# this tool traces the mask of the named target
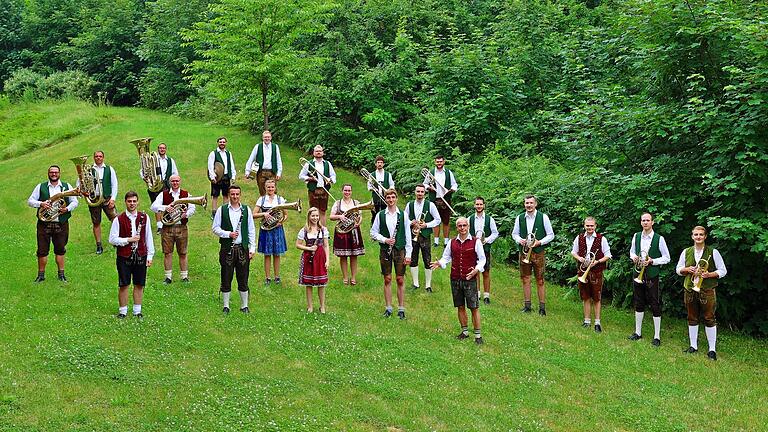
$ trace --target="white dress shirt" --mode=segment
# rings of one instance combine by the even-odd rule
[[[605,236],[603,236],[601,242],[601,250],[604,256],[608,258],[612,258],[608,242]],[[594,241],[596,238],[596,234],[588,235],[585,234],[586,248],[587,255],[592,249]],[[579,235],[573,241],[572,249],[572,253],[578,255],[578,241]]]
[[[670,253],[666,244],[664,236],[659,236],[659,249],[661,253],[661,257],[652,259],[652,265],[661,265],[669,263],[671,260]],[[647,235],[641,232],[641,238],[640,251],[649,251],[654,233],[654,231],[652,231]],[[636,235],[633,235],[630,250],[630,257],[633,261],[637,256],[635,253],[635,241]]]
[[[497,226],[493,217],[489,217],[491,234],[485,238],[485,244],[492,244],[499,235],[499,230],[498,232]],[[484,232],[485,225],[485,212],[479,214],[475,213],[474,218],[474,223],[475,231],[480,232]]]
[[[43,201],[39,201],[40,195],[40,184],[37,184],[31,195],[30,195],[28,199],[28,203],[29,207],[35,208],[39,208]],[[47,185],[50,197],[62,192],[62,184],[60,180],[55,186],[48,181]],[[79,204],[79,202],[76,196],[71,196],[69,204],[67,206],[67,210],[70,212],[74,210]],[[53,222],[59,222],[58,215]]]
[[[724,262],[718,250],[713,248],[711,259],[714,259],[714,263],[716,268],[715,273],[718,273],[718,278],[722,278],[726,276],[727,272]],[[683,276],[682,271],[686,266],[686,261],[685,257],[687,248],[681,254],[678,261],[676,268],[677,274]],[[701,259],[704,252],[704,247],[700,250],[694,247],[694,259],[696,263]]]
[[[161,156],[159,155],[161,174],[161,179],[165,180],[168,169],[169,161],[170,163],[171,175],[179,175],[175,161],[165,155]],[[139,176],[142,180],[144,178],[143,167],[139,171]]]
[[[150,210],[155,213],[160,213],[165,212],[168,206],[163,204],[163,200],[164,192],[161,192],[156,198],[152,204]],[[189,202],[186,214],[188,218],[195,214],[196,210],[195,204]],[[174,201],[180,199],[180,194],[181,188],[169,191]],[[181,220],[175,224],[181,224]]]
[[[419,219],[424,210],[423,211],[424,204],[427,200],[420,200],[422,201],[414,200],[416,201],[409,202],[406,206],[405,214],[409,217],[411,213],[409,206],[413,205],[413,213],[417,220]],[[429,222],[426,222],[426,228],[433,228],[439,226],[441,223],[441,218],[437,209],[436,205],[432,202],[430,202],[429,212],[432,216],[433,220]],[[410,228],[410,221],[408,225]]]
[[[144,240],[147,247],[147,260],[152,262],[155,251],[152,234],[152,221],[147,214],[146,224],[143,230]],[[119,219],[117,217],[113,219],[109,236],[109,243],[115,246],[125,246],[129,244],[128,238],[119,237],[120,231]],[[131,227],[131,238],[137,234],[136,220],[138,213],[138,211],[131,213],[126,210],[125,213],[129,218]]]
[[[277,166],[275,169],[277,176],[282,176],[282,172],[283,168],[282,163],[280,149],[272,143],[268,144],[264,143],[258,143],[252,150],[244,171],[246,177],[250,175],[253,162],[255,162],[259,146],[263,146],[263,163],[259,169],[264,170],[272,170],[272,152],[277,151],[276,158]]]
[[[482,273],[484,269],[486,262],[486,258],[483,247],[482,243],[476,240],[474,249],[477,255],[477,263],[475,267],[478,273]],[[448,263],[452,261],[451,245],[449,243],[444,249],[442,256],[438,261],[441,268],[445,269]],[[468,233],[466,241],[472,240],[472,235]],[[456,241],[460,241],[459,234],[455,238]]]
[[[546,236],[540,240],[541,245],[545,245],[551,242],[555,237],[549,217],[543,213],[543,223]],[[525,220],[528,233],[531,233],[533,229],[538,210],[536,210],[530,214],[526,211],[525,216]],[[519,244],[523,238],[520,235],[519,217],[515,217],[515,223],[512,235],[513,239]]]
[[[238,232],[238,236],[233,241],[234,244],[242,244],[243,234],[240,230],[240,225],[236,226],[240,218],[242,211],[242,206],[240,205],[236,208],[230,205],[228,209],[230,220],[233,225],[233,229]],[[255,225],[253,222],[252,210],[248,208],[247,215],[244,215],[244,220],[247,222],[249,242],[249,252],[255,253],[256,247]],[[215,235],[221,238],[229,238],[229,234],[234,231],[226,231],[221,228],[221,212],[223,207],[219,207],[216,212],[212,225],[212,230]]]
[[[384,186],[385,169],[378,170],[378,169],[374,171],[373,175],[376,180]],[[390,188],[395,189],[395,183],[394,178],[390,173]],[[367,183],[367,189],[371,192],[377,189],[369,183]]]
[[[118,192],[118,182],[116,174],[114,167],[110,167],[111,169],[111,191],[103,191],[104,197],[108,196],[112,199],[116,199]],[[96,174],[98,180],[102,180],[103,185],[103,180],[105,164],[97,165],[94,164],[93,167]],[[75,186],[80,187],[80,183],[79,178]]]
[[[324,159],[318,160],[314,159],[309,163],[312,163],[317,173],[324,174]],[[305,181],[313,177],[309,175],[309,170],[306,164],[302,166],[302,169],[299,175],[299,180]],[[328,161],[329,171],[329,177],[334,184],[335,184],[337,180],[335,171],[331,163]],[[325,187],[325,181],[322,175],[317,175],[317,187]]]
[[[446,171],[445,169],[435,169],[435,173],[434,176],[437,184],[434,186],[436,190],[436,198],[444,197],[446,193],[450,190],[456,191],[458,188],[455,173],[452,172],[450,185],[445,185]],[[424,183],[425,189],[426,187],[428,191],[431,183],[425,178]]]
[[[209,154],[208,161],[208,175],[210,180],[215,180],[215,173],[214,171],[215,155],[217,151],[221,156],[221,159],[223,163],[224,169],[224,174],[228,174],[228,167],[226,149],[221,151],[218,147]],[[231,152],[229,152],[229,163],[231,164],[232,172],[230,175],[230,181],[235,180],[236,176],[236,166]]]
[[[396,232],[395,229],[397,224],[398,216],[401,212],[398,208],[394,212],[390,212],[389,208],[384,210],[385,220],[390,235],[396,236]],[[412,242],[409,230],[410,222],[407,212],[403,216],[405,226],[403,228],[405,231],[405,249],[406,257],[410,257],[412,252]],[[372,225],[370,232],[371,238],[381,243],[385,243],[388,238],[380,234],[380,219],[377,214]]]

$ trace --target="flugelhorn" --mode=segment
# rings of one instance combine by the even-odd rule
[[[428,168],[423,168],[421,172],[427,182],[436,190],[438,186],[443,189],[444,193],[448,192],[444,186],[439,184]],[[441,199],[454,216],[458,215],[446,200],[445,200],[443,196],[438,197]]]
[[[581,283],[587,283],[588,274],[591,269],[596,263],[596,253],[589,251],[585,257],[584,261],[581,264],[580,262],[579,271],[584,273],[580,276],[576,279]]]
[[[373,201],[370,201],[365,203],[354,206],[344,212],[344,217],[347,218],[339,221],[336,227],[337,231],[341,233],[347,233],[351,231],[356,227],[359,226],[362,221],[362,217],[361,210],[370,210],[375,208]]]
[[[301,212],[301,199],[292,203],[288,203],[277,205],[265,212],[271,217],[267,218],[263,216],[254,216],[254,220],[263,217],[265,218],[261,225],[261,229],[266,230],[272,230],[284,222],[288,216],[287,210],[296,210],[297,212]]]
[[[702,259],[704,258],[698,260],[696,264],[696,268],[692,276],[692,290],[696,292],[700,292],[701,288],[704,278],[702,277],[703,273],[707,272],[709,267],[709,259]]]
[[[633,279],[634,283],[643,284],[643,276],[648,264],[648,251],[642,250],[635,264],[635,271],[639,275]]]
[[[522,263],[526,264],[530,264],[530,259],[534,246],[533,246],[537,240],[535,234],[535,229],[527,235],[526,239],[526,243],[523,247],[523,252],[526,256],[522,259]]]
[[[187,211],[190,204],[202,205],[203,209],[207,207],[207,194],[203,195],[205,196],[181,198],[173,201],[168,207],[172,206],[172,210],[167,209],[163,212],[161,220],[164,225],[174,225],[179,222]]]
[[[420,234],[422,229],[419,225],[423,222],[425,222],[427,212],[423,211],[416,220],[419,223],[413,226],[412,225],[411,232],[413,236],[412,242],[418,242],[418,237]]]
[[[382,202],[386,202],[384,196],[386,189],[367,169],[361,167],[360,173],[367,183],[373,187],[373,191],[378,195]]]

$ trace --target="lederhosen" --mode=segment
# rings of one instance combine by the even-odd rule
[[[398,209],[397,214],[395,241],[390,253],[390,245],[384,243],[380,243],[380,252],[379,256],[382,275],[390,275],[394,265],[396,276],[403,276],[405,273],[405,268],[404,261],[405,257],[406,233],[404,217],[404,213]],[[391,234],[386,222],[386,210],[382,210],[377,215],[379,222],[379,233],[386,238],[391,238]]]
[[[643,283],[638,283],[633,281],[633,297],[636,312],[645,312],[646,305],[650,306],[654,317],[661,317],[661,299],[659,285],[659,275],[660,271],[658,266],[649,265],[645,270],[643,277]],[[652,259],[660,258],[661,254],[659,245],[661,236],[658,233],[654,232],[648,253],[648,256]],[[635,233],[635,255],[640,256],[642,232]]]
[[[248,207],[242,203],[240,206],[242,216],[239,229],[241,240],[240,244],[233,244],[235,239],[228,238],[219,238],[220,248],[219,257],[219,261],[221,268],[221,292],[231,292],[231,286],[233,275],[236,275],[237,282],[239,291],[248,291],[249,263],[250,265],[249,252],[249,228],[253,222],[252,218],[248,217]],[[233,231],[233,223],[230,219],[229,212],[229,203],[220,207],[221,215],[221,229],[227,231]]]
[[[307,184],[309,202],[310,206],[318,208],[319,210],[323,212],[327,211],[328,197],[328,192],[332,186],[324,182],[324,187],[318,187],[317,181],[310,180]],[[323,160],[323,176],[330,178],[330,165],[328,161]],[[310,163],[314,169],[314,159],[308,162]],[[308,172],[310,170],[308,166]]]
[[[226,171],[220,181],[215,183],[211,183],[211,193],[212,197],[217,197],[221,194],[226,197],[228,197],[232,171],[232,157],[229,150],[224,150],[227,160],[225,164],[219,151],[217,149],[213,151],[215,159],[213,163],[218,162],[226,166]]]
[[[53,242],[54,250],[54,254],[63,256],[66,252],[66,247],[68,240],[69,227],[68,222],[71,216],[71,211],[58,215],[58,222],[44,222],[38,218],[36,229],[37,245],[37,250],[36,255],[39,257],[49,256],[50,246]],[[48,181],[39,184],[39,201],[46,201],[50,199],[50,192],[48,188]],[[63,192],[71,189],[71,185],[60,181],[61,191]],[[63,198],[68,206],[71,201],[70,197]]]
[[[418,267],[419,252],[422,256],[422,260],[426,270],[429,269],[431,261],[431,244],[432,228],[422,228],[414,245],[411,257],[410,267]],[[432,222],[434,219],[431,213],[431,203],[428,199],[424,199],[422,210],[425,214],[424,223]],[[419,215],[415,215],[415,200],[408,203],[406,208],[410,221],[418,220]],[[410,229],[408,235],[412,235]]]
[[[491,216],[484,212],[484,223],[483,234],[486,239],[492,234],[491,227]],[[491,265],[491,243],[487,243],[483,245],[484,252],[486,256],[486,262],[484,272],[490,271]],[[475,214],[468,216],[469,224],[469,232],[473,237],[477,237],[477,231],[475,227]]]
[[[718,278],[707,278],[702,280],[700,292],[693,291],[692,275],[688,274],[685,278],[684,283],[684,300],[688,315],[687,319],[690,326],[698,325],[700,320],[700,315],[703,319],[706,327],[713,327],[717,324],[715,315],[716,307],[716,293],[715,289],[718,285]],[[713,258],[714,248],[706,245],[701,258],[708,260],[707,272],[713,272],[717,269]],[[690,247],[685,250],[685,263],[686,267],[697,265],[696,264],[694,247]]]
[[[182,217],[179,223],[172,225],[164,225],[161,230],[161,243],[164,254],[172,254],[175,246],[180,255],[187,255],[188,238],[187,217]],[[169,189],[166,189],[161,192],[163,194],[162,205],[167,206],[174,202],[174,197]],[[189,194],[187,190],[179,189],[179,198],[188,198]]]
[[[522,245],[518,245],[520,257],[520,268],[521,276],[530,276],[532,269],[535,274],[537,279],[543,279],[543,275],[545,263],[545,245],[540,245],[534,248],[531,253],[530,264],[523,263],[524,254]],[[541,211],[537,211],[536,214],[533,227],[536,240],[542,240],[546,235],[544,224],[544,215]],[[528,229],[525,216],[527,214],[524,212],[518,216],[518,224],[521,238],[525,239],[528,235]]]
[[[603,272],[606,267],[606,263],[599,263],[592,266],[587,277],[587,283],[578,282],[581,299],[585,301],[591,299],[598,303],[601,299],[601,292],[603,284]],[[589,251],[595,254],[595,261],[599,260],[603,258],[602,243],[603,236],[599,233],[595,233],[595,237],[593,241],[592,246]],[[585,258],[587,254],[587,243],[585,233],[580,233],[578,237],[578,255]],[[582,276],[583,272],[580,265],[576,276]]]

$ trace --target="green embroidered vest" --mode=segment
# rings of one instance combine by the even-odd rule
[[[701,258],[709,261],[707,268],[707,272],[712,272],[716,270],[716,268],[713,257],[713,248],[709,246],[705,246],[705,248]],[[695,257],[695,247],[691,246],[685,250],[685,263],[686,267],[692,266],[696,266]],[[702,280],[701,288],[702,290],[707,289],[712,289],[718,286],[718,278],[707,278]],[[691,291],[693,286],[692,279],[692,275],[688,274],[684,280],[684,287],[686,291]]]
[[[485,212],[484,219],[484,225],[483,234],[485,238],[489,237],[491,235],[490,216]],[[473,215],[468,216],[469,222],[469,232],[473,237],[477,237],[477,231],[475,227],[475,214],[471,214]],[[488,252],[490,249],[491,244],[484,244],[483,246],[485,251]]]
[[[112,198],[116,198],[111,196],[112,189],[111,180],[111,176],[112,170],[110,166],[104,165],[103,175],[102,182],[102,190],[105,200]],[[94,177],[94,179],[98,179],[96,171],[96,167],[94,164],[91,170]]]
[[[657,233],[655,231],[651,241],[649,252],[648,250],[648,255],[651,259],[660,258],[661,254],[659,246],[660,240],[660,235]],[[645,275],[650,278],[658,277],[660,272],[659,267],[651,265],[645,269]],[[642,232],[635,233],[635,248],[634,253],[639,257],[641,251],[640,247]]]
[[[326,177],[330,178],[330,171],[329,162],[323,159],[323,172],[322,174]],[[307,187],[310,192],[316,191],[317,187],[317,183],[313,181],[308,183],[307,182]],[[327,190],[330,190],[330,185],[325,184],[324,188]],[[314,169],[314,160],[310,160],[309,162]],[[308,171],[314,171],[310,170],[308,167]]]
[[[231,161],[231,155],[229,151],[225,149],[225,153],[227,157],[226,165],[227,169],[223,177],[223,180],[231,179],[232,170]],[[223,165],[225,164],[223,160],[219,151],[214,149],[215,160]]]
[[[271,161],[271,167],[270,171],[274,174],[277,174],[278,167],[277,160],[278,147],[276,143],[271,143],[272,148]],[[257,148],[256,160],[259,165],[260,169],[264,164],[264,143],[260,143]]]
[[[430,211],[431,203],[428,199],[425,199],[423,205],[422,211],[426,213],[424,221],[427,223],[432,222],[434,219]],[[409,219],[412,221],[417,219],[418,215],[415,214],[415,200],[408,204],[409,215]],[[421,231],[421,235],[428,239],[432,235],[433,229],[431,228],[422,228]]]
[[[442,186],[447,190],[451,188],[450,187],[453,182],[453,174],[451,170],[444,168],[445,174],[445,181]],[[436,191],[429,191],[428,197],[430,201],[435,202],[437,198]],[[435,176],[436,168],[433,167],[430,171],[433,177]],[[439,186],[435,185],[435,189],[439,189]]]

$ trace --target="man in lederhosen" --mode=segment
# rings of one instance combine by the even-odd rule
[[[196,205],[188,202],[186,211],[178,222],[172,225],[166,225],[161,228],[161,239],[162,249],[164,256],[164,272],[165,276],[164,283],[168,284],[172,283],[172,268],[173,252],[175,248],[179,256],[180,276],[182,282],[189,282],[188,271],[188,240],[189,236],[187,226],[188,218],[195,214],[196,210]],[[181,189],[181,181],[179,175],[171,175],[170,180],[171,188],[162,191],[151,205],[151,210],[162,217],[163,212],[176,210],[170,205],[176,200],[189,197],[188,191]]]
[[[524,200],[525,212],[521,213],[515,220],[512,236],[519,246],[520,256],[520,272],[524,295],[524,305],[521,311],[525,313],[531,313],[531,275],[535,273],[539,305],[539,314],[545,317],[546,313],[545,305],[546,295],[544,274],[545,264],[545,246],[555,238],[549,216],[537,210],[538,200],[534,195],[527,195]],[[526,263],[524,252],[525,248],[532,248],[530,255],[530,262]],[[530,245],[528,241],[529,233],[533,234],[532,238],[535,238]]]
[[[320,215],[320,221],[321,225],[326,226],[326,215],[328,204],[329,191],[332,185],[336,183],[336,173],[331,163],[324,159],[324,150],[322,146],[316,145],[313,149],[313,160],[309,161],[312,166],[303,165],[298,178],[307,184],[309,206],[318,208]],[[327,177],[331,182],[325,182]],[[323,175],[316,175],[318,173]]]
[[[383,186],[384,190],[391,189],[395,189],[395,182],[391,173],[384,170],[385,160],[381,154],[375,157],[375,170],[371,175]],[[373,220],[379,212],[387,207],[386,202],[382,200],[378,193],[374,192],[378,186],[368,183],[367,188],[371,193],[371,197],[374,204],[374,208],[371,212],[371,224]]]
[[[584,321],[581,326],[588,328],[591,324],[591,305],[594,304],[594,312],[595,316],[594,329],[596,333],[602,333],[601,320],[601,295],[603,284],[603,273],[606,267],[606,262],[612,258],[607,239],[601,234],[596,232],[596,219],[590,216],[584,219],[585,232],[578,235],[573,242],[571,254],[579,263],[578,278],[584,274],[584,267],[588,268],[586,283],[578,282],[580,296],[583,302]],[[594,254],[594,260],[586,262],[591,255]]]
[[[108,165],[104,164],[104,151],[98,150],[93,153],[94,163],[92,167],[92,174],[95,180],[101,182],[104,201],[102,204],[95,206],[89,206],[89,210],[93,227],[93,232],[96,243],[96,254],[102,254],[103,252],[101,229],[102,213],[106,214],[109,221],[113,221],[116,216],[115,203],[115,198],[118,193],[118,182],[116,173],[113,167]],[[79,179],[76,187],[80,187]]]
[[[413,251],[411,255],[410,270],[412,278],[412,286],[414,290],[419,289],[419,253],[421,253],[425,271],[425,290],[430,293],[433,292],[432,287],[432,270],[430,266],[431,260],[431,243],[432,229],[440,225],[441,219],[436,205],[425,198],[426,193],[425,188],[422,184],[415,185],[415,200],[406,204],[405,212],[410,222],[411,231],[418,229],[417,241],[413,246]]]
[[[228,200],[230,187],[236,178],[236,170],[234,160],[230,151],[226,149],[228,141],[224,136],[218,138],[217,143],[217,149],[211,151],[208,158],[207,167],[208,176],[211,183],[212,211],[211,217],[213,218],[215,212],[218,207],[218,199],[219,195],[223,195],[224,199]],[[223,177],[217,182],[215,168],[216,163],[223,165]]]
[[[490,275],[491,259],[491,245],[499,237],[499,232],[494,218],[485,212],[485,203],[484,198],[477,196],[474,201],[475,213],[469,217],[469,233],[478,238],[482,245],[486,259],[482,273],[483,285],[483,302],[490,305],[490,293],[491,279]],[[480,291],[478,286],[478,299],[480,296]],[[480,232],[482,236],[478,235]]]
[[[424,184],[429,194],[429,200],[435,203],[441,218],[442,232],[445,246],[449,243],[450,219],[452,214],[449,207],[451,203],[452,195],[458,188],[455,176],[453,172],[445,167],[445,158],[441,155],[437,155],[434,160],[435,167],[431,169],[431,174],[435,179],[437,184],[434,184],[425,178]],[[440,225],[433,229],[435,247],[439,245],[440,231]]]
[[[163,190],[156,192],[146,189],[151,203],[154,203],[158,195],[164,191],[170,189],[170,179],[172,175],[179,175],[175,161],[167,155],[167,145],[164,143],[160,143],[157,147],[157,153],[159,157],[159,165],[161,172],[160,177],[163,182]],[[161,221],[162,213],[156,213],[155,217],[158,234],[163,226]],[[139,173],[140,178],[144,179],[143,167],[141,167]]]
[[[244,173],[246,179],[255,178],[259,189],[259,196],[264,196],[266,193],[265,182],[269,179],[273,179],[277,183],[281,179],[283,166],[279,146],[272,142],[272,136],[270,131],[267,130],[262,133],[262,143],[257,144],[253,149],[247,162]],[[252,171],[256,168],[256,172]],[[254,166],[254,161],[257,166]]]

